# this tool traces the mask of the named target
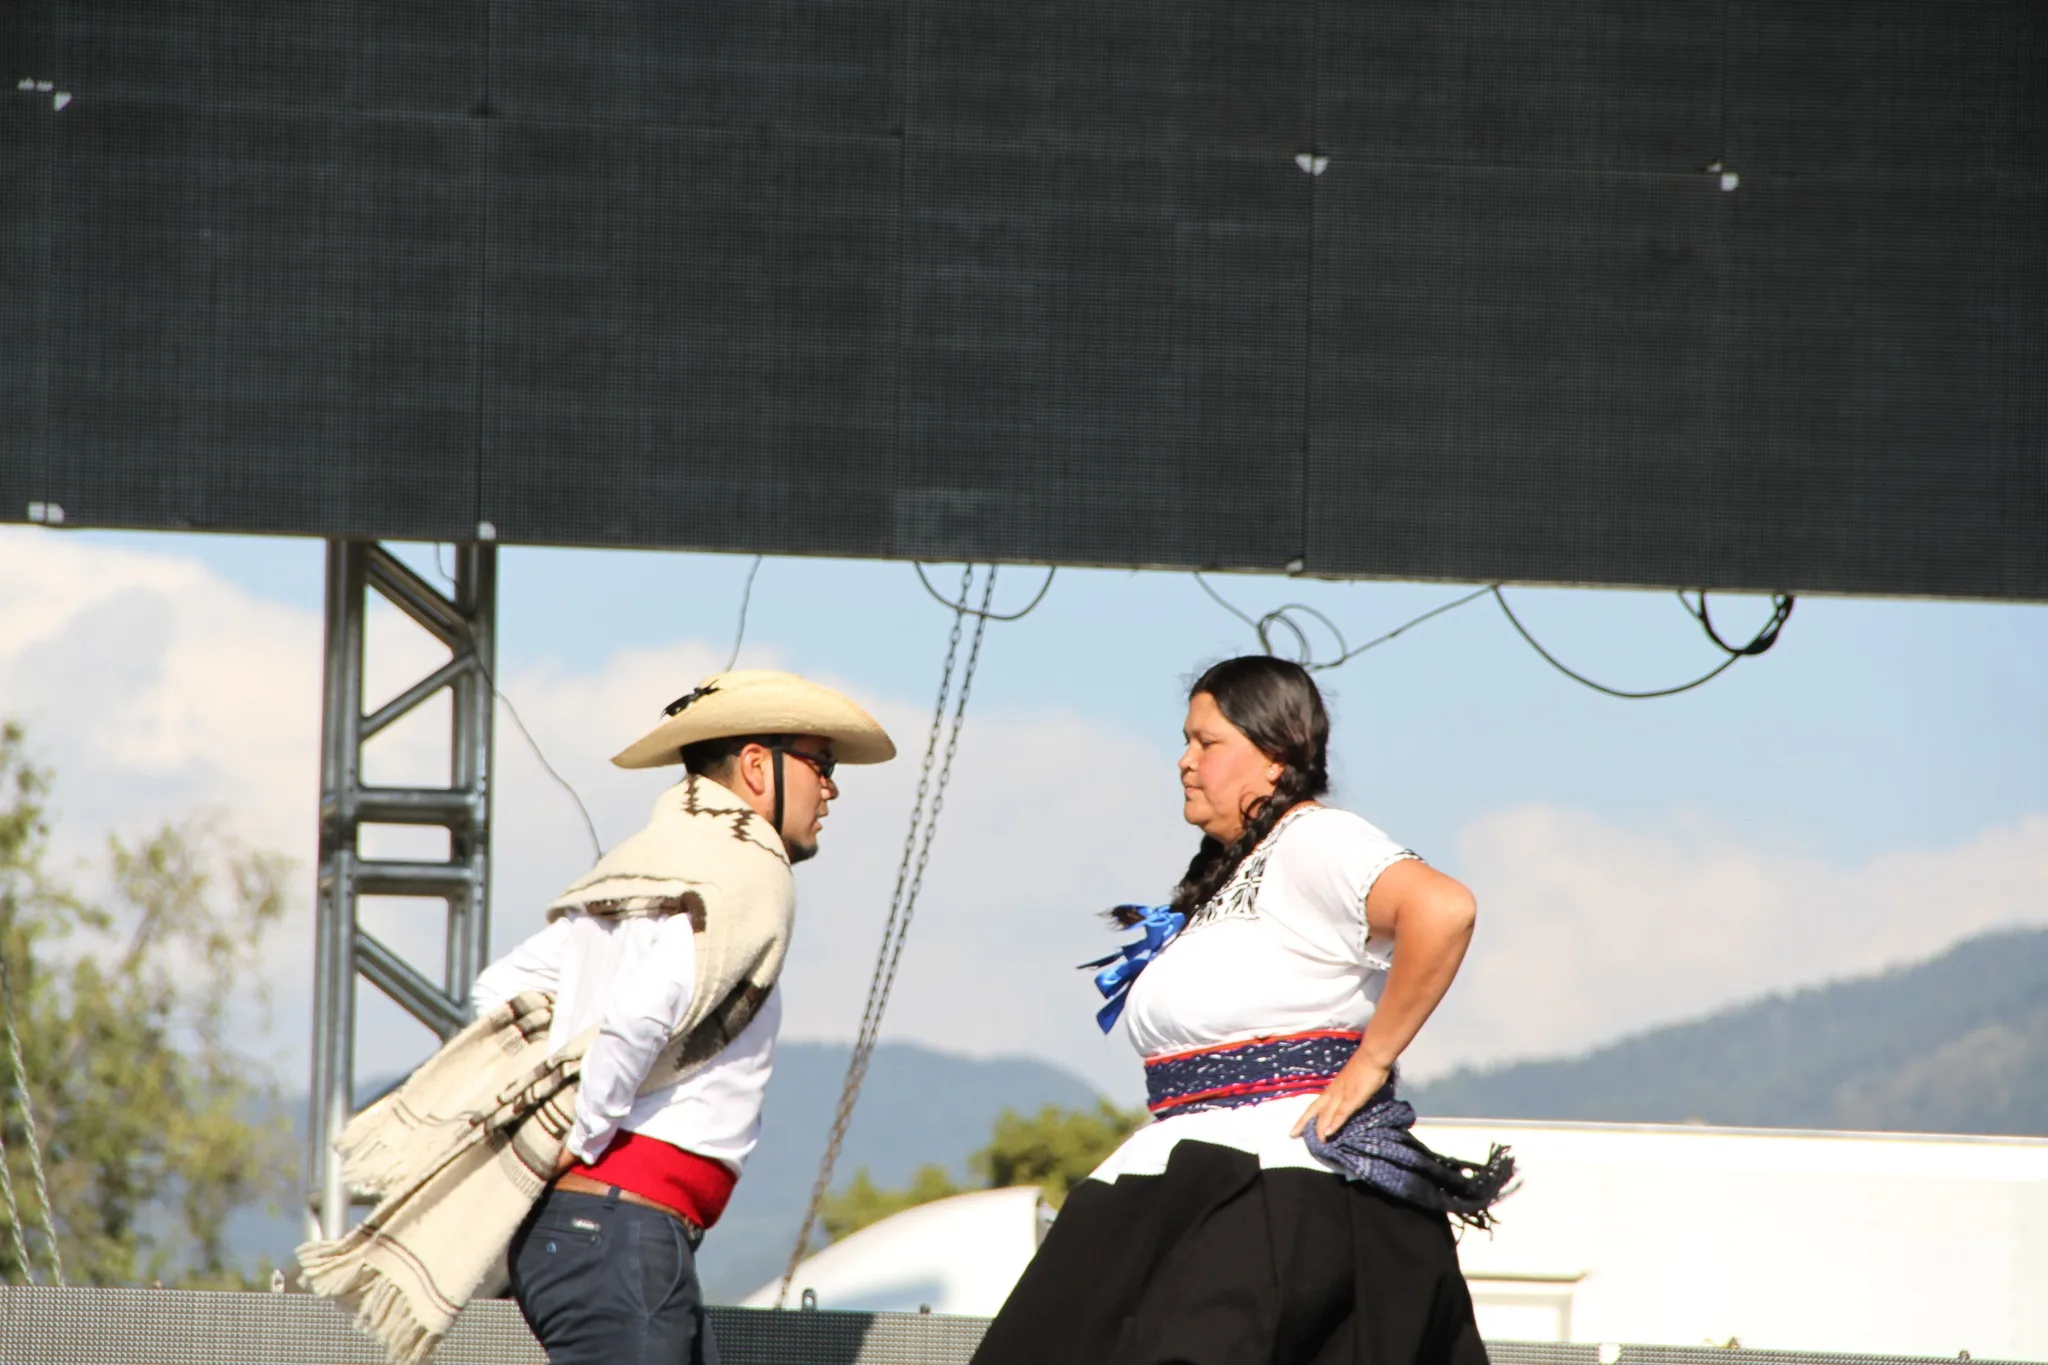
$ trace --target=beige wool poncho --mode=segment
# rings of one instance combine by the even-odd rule
[[[378,1202],[364,1221],[338,1240],[309,1242],[298,1253],[307,1287],[346,1306],[396,1365],[424,1362],[470,1298],[503,1288],[508,1242],[548,1182],[571,1125],[586,1034],[550,1053],[553,997],[528,991],[489,1011],[450,1040],[397,1090],[351,1121],[338,1144],[348,1185],[376,1194]],[[688,915],[696,932],[696,982],[690,1010],[640,1087],[643,1094],[673,1086],[710,1062],[752,1019],[779,975],[794,917],[794,887],[786,852],[768,823],[717,782],[695,775],[661,795],[645,828],[607,854],[548,908],[548,915]]]

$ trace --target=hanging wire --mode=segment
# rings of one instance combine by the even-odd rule
[[[1711,641],[1725,652],[1735,655],[1760,655],[1772,647],[1792,611],[1795,598],[1788,594],[1773,594],[1773,616],[1746,645],[1731,646],[1722,639],[1710,620],[1705,589],[1697,593],[1697,603],[1688,600],[1683,590],[1677,594],[1681,603],[1700,624]]]
[[[45,1169],[36,1129],[34,1109],[27,1079],[27,1071],[16,1025],[10,977],[4,961],[0,961],[0,1019],[4,1021],[12,1073],[12,1088],[21,1113],[23,1130],[55,1284],[64,1287],[65,1278]],[[0,1140],[0,1183],[3,1187],[15,1245],[27,1282],[34,1283],[33,1267],[28,1252],[4,1143]]]
[[[1492,588],[1483,587],[1435,607],[1356,647],[1351,647],[1340,627],[1324,613],[1302,602],[1285,603],[1255,619],[1229,601],[1211,585],[1199,570],[1192,577],[1211,599],[1254,630],[1263,652],[1285,658],[1275,646],[1276,632],[1284,631],[1293,637],[1292,660],[1311,673],[1337,668],[1366,652],[1388,642],[1412,628],[1486,595]],[[1335,656],[1317,660],[1307,633],[1297,616],[1305,617],[1328,632],[1338,645]]]
[[[764,558],[762,554],[756,554],[747,574],[738,613],[738,619],[734,641],[730,655],[722,671],[730,671],[736,666],[745,635],[749,607],[754,583]]]
[[[497,685],[490,669],[486,667],[471,645],[471,661],[489,688],[495,701],[502,704],[528,747],[549,778],[568,794],[578,811],[593,849],[593,861],[603,858],[603,848],[588,809],[576,789],[549,761],[510,699]],[[456,579],[445,566],[442,557],[443,543],[435,542],[434,549],[436,570],[449,585],[451,592],[457,588]],[[744,631],[745,603],[743,599],[740,630]],[[750,595],[752,585],[751,571],[746,585]],[[758,556],[754,568],[760,566]]]
[[[938,692],[896,880],[864,1010],[825,1149],[795,1244],[778,1289],[776,1307],[784,1305],[815,1226],[868,1068],[919,895],[950,777],[987,623],[992,619],[1008,619],[990,612],[998,569],[992,565],[983,586],[980,609],[969,608],[974,566],[964,568],[957,600],[945,603],[954,613]],[[945,723],[964,623],[970,616],[976,620],[949,727]],[[939,765],[936,786],[931,781],[935,762]]]
[[[573,785],[554,768],[529,730],[509,697],[499,690],[490,670],[484,665],[481,658],[472,652],[472,661],[496,700],[502,704],[539,764],[550,778],[570,796],[578,811],[593,849],[593,860],[601,859],[604,851],[587,807]]]
[[[1213,601],[1253,630],[1264,653],[1287,658],[1275,645],[1282,635],[1291,636],[1292,660],[1311,673],[1335,668],[1422,623],[1490,594],[1521,638],[1552,667],[1578,683],[1609,696],[1624,699],[1651,699],[1677,695],[1701,686],[1719,676],[1741,658],[1762,655],[1775,644],[1797,600],[1790,594],[1773,594],[1773,614],[1748,642],[1734,645],[1724,640],[1712,623],[1705,590],[1696,591],[1696,601],[1681,590],[1676,596],[1709,638],[1727,657],[1705,674],[1673,687],[1636,691],[1613,688],[1570,669],[1539,643],[1510,607],[1498,583],[1485,586],[1426,611],[1360,646],[1350,647],[1341,628],[1326,614],[1302,602],[1286,603],[1256,618],[1223,597],[1198,570],[1194,580]],[[1323,628],[1336,643],[1337,652],[1330,658],[1316,658],[1306,623]]]
[[[1561,673],[1582,685],[1609,696],[1624,699],[1652,699],[1677,695],[1701,686],[1717,677],[1743,658],[1763,654],[1774,645],[1793,608],[1795,598],[1789,594],[1773,594],[1773,615],[1747,644],[1730,646],[1715,631],[1708,616],[1704,589],[1700,592],[1697,608],[1680,592],[1679,599],[1702,626],[1708,636],[1726,655],[1722,662],[1699,677],[1672,687],[1641,691],[1616,689],[1584,676],[1562,663],[1539,643],[1513,612],[1496,584],[1490,590],[1512,626],[1540,657]]]
[[[1021,619],[1035,609],[1046,597],[1057,570],[1057,566],[1048,567],[1045,577],[1034,596],[1021,610],[1011,613],[994,613],[984,608],[980,610],[965,607],[964,600],[957,603],[946,598],[935,589],[927,577],[922,564],[912,560],[912,566],[925,590],[935,600],[949,609],[978,619],[1008,622]],[[992,566],[991,579],[995,572]]]
[[[543,770],[571,799],[578,811],[592,847],[594,860],[603,858],[603,848],[587,807],[574,786],[551,764],[519,714],[511,699],[499,689],[490,672],[478,657],[474,662],[498,702],[503,704],[512,721]],[[745,579],[733,647],[723,671],[729,671],[736,665],[744,639],[752,590],[764,556],[756,554]],[[441,544],[435,545],[437,569],[440,565]]]

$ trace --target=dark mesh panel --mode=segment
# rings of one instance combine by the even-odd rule
[[[470,114],[482,100],[487,43],[487,0],[236,0],[56,0],[58,61],[83,98],[97,103],[137,101],[280,110]]]
[[[911,556],[1279,566],[1298,552],[1308,181],[1287,156],[1100,152],[1068,146],[995,148],[964,144],[918,147],[912,164],[904,351],[904,433],[890,553]]]
[[[0,6],[0,41],[22,57],[0,121],[0,264],[14,288],[0,349],[0,520],[55,500],[70,523],[453,538],[488,520],[510,541],[1160,565],[1306,566],[1321,573],[2048,597],[2048,222],[2048,5],[2036,0],[1713,0],[1654,6],[1626,0],[1126,0],[578,0],[19,0]]]
[[[1940,5],[1923,0],[1862,0],[1846,7],[1827,0],[1730,0],[1729,164],[1740,171],[1867,179],[1928,172],[1983,172],[2048,166],[2042,98],[2048,87],[2048,7],[2037,0],[1978,0]]]
[[[2048,308],[2042,287],[2041,195],[2015,197],[1987,179],[1894,177],[1868,182],[1745,179],[1730,306],[1733,331],[1732,479],[1747,492],[1748,513],[1724,526],[1725,572],[1736,582],[1757,582],[1788,561],[1805,565],[1803,587],[1959,594],[1975,583],[2013,594],[2048,575],[2041,473],[2048,465],[2039,420]],[[2036,534],[1996,534],[2031,523]]]
[[[13,0],[0,9],[0,48],[10,59],[6,64],[8,71],[0,88],[26,97],[32,93],[36,79],[54,79],[58,73],[52,64],[54,32],[59,0]],[[17,83],[26,77],[31,88],[24,92]]]
[[[939,139],[1073,143],[1143,154],[1182,146],[1284,158],[1307,148],[1312,68],[1311,6],[1299,3],[1246,4],[1239,0],[1043,0],[1029,5],[995,0],[923,0],[914,7],[911,125],[914,134]]]
[[[1720,157],[1721,15],[1713,3],[1645,4],[1637,0],[1385,0],[1370,4],[1320,4],[1317,143],[1337,159],[1555,168],[1696,171]]]
[[[1411,575],[1425,561],[1435,577],[1696,584],[1713,576],[1714,546],[1709,528],[1725,495],[1716,471],[1723,461],[1721,355],[1717,334],[1731,200],[1704,177],[1555,175],[1442,168],[1369,171],[1333,165],[1319,183],[1313,457],[1308,485],[1309,567],[1313,572]]]
[[[834,134],[884,133],[900,129],[903,5],[897,0],[588,0],[566,8],[560,0],[495,0],[492,18],[494,111],[511,119],[608,125],[673,124],[719,127],[771,127]]]
[[[51,158],[56,122],[64,113],[53,108],[53,94],[34,89],[47,57],[44,5],[24,4],[17,8],[0,8],[0,46],[19,54],[16,73],[0,94],[0,219],[0,292],[7,300],[0,326],[0,520],[19,521],[27,517],[30,503],[42,503],[49,497],[44,477],[47,448],[43,395],[48,376],[48,258]],[[14,87],[25,78],[29,89]]]
[[[2001,258],[2012,282],[2011,300],[2001,319],[2004,385],[1997,401],[2012,414],[2013,457],[2004,464],[1993,536],[2008,555],[2006,580],[2015,596],[2045,596],[2048,583],[2048,385],[2040,378],[2048,373],[2048,186],[2036,184],[2008,188],[2004,216],[2008,235]]]
[[[505,128],[492,154],[488,430],[483,513],[508,538],[551,542],[873,554],[887,524],[893,455],[897,162],[894,142],[739,131]]]
[[[81,99],[63,114],[55,242],[55,312],[65,324],[50,331],[49,433],[52,493],[75,522],[449,539],[474,532],[474,341],[477,234],[473,137],[467,124],[358,120],[133,104],[101,106]]]

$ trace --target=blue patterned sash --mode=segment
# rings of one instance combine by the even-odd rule
[[[1323,1030],[1188,1050],[1145,1060],[1149,1110],[1159,1119],[1214,1108],[1240,1107],[1294,1095],[1320,1092],[1351,1057],[1361,1036],[1357,1031]]]
[[[1437,1154],[1412,1135],[1415,1109],[1396,1095],[1397,1077],[1391,1073],[1383,1087],[1326,1142],[1312,1125],[1303,1137],[1313,1155],[1338,1173],[1389,1196],[1425,1209],[1445,1212],[1476,1228],[1491,1226],[1491,1207],[1508,1192],[1517,1167],[1507,1147],[1494,1143],[1485,1162],[1470,1162]],[[1160,1119],[1217,1108],[1242,1107],[1289,1096],[1321,1092],[1352,1055],[1361,1036],[1358,1032],[1326,1030],[1191,1050],[1146,1060],[1148,1107]]]

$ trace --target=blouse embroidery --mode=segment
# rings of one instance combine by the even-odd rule
[[[1290,810],[1246,858],[1227,883],[1191,917],[1188,928],[1227,919],[1255,919],[1257,898],[1268,863],[1283,831],[1303,813],[1318,808],[1303,802]]]

